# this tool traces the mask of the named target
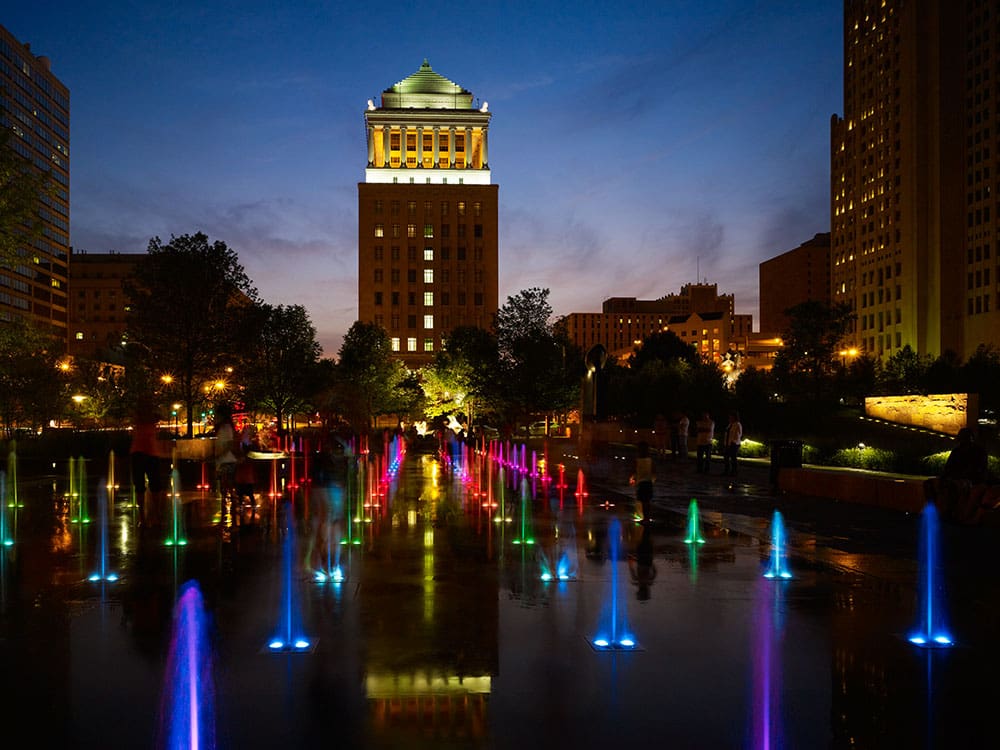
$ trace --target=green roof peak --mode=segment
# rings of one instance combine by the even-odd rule
[[[417,71],[388,88],[382,94],[382,108],[421,108],[436,109],[440,108],[463,109],[472,109],[472,94],[456,83],[446,78],[433,70],[426,57]]]

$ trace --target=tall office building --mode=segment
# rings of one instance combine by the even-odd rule
[[[782,334],[787,330],[790,322],[784,311],[789,308],[807,301],[830,302],[830,233],[819,233],[796,248],[759,263],[759,330],[771,334]]]
[[[42,223],[42,235],[27,239],[18,249],[19,258],[12,268],[0,267],[0,324],[30,320],[51,329],[65,347],[67,337],[67,275],[70,252],[69,223],[69,90],[52,74],[49,58],[32,54],[29,44],[20,43],[6,28],[0,26],[0,126],[11,133],[10,146],[36,169],[50,174],[54,187],[52,196],[40,196],[38,210]]]
[[[430,362],[453,327],[467,325],[488,327],[498,306],[498,186],[491,183],[487,144],[490,118],[486,102],[476,107],[471,93],[432,70],[426,59],[418,71],[382,92],[380,107],[370,100],[365,115],[367,138],[367,165],[364,182],[359,184],[359,320],[383,325],[389,335],[393,351],[411,368]]]
[[[734,294],[719,295],[717,284],[695,283],[683,285],[679,294],[668,294],[656,299],[644,300],[628,297],[613,297],[603,301],[601,313],[571,313],[563,319],[569,339],[585,353],[598,344],[614,357],[627,358],[650,334],[672,331],[683,341],[693,346],[706,361],[721,362],[733,343],[744,339],[751,333],[752,315],[735,313]]]
[[[844,115],[831,120],[831,300],[851,304],[858,317],[849,343],[877,356],[887,356],[907,345],[932,357],[950,351],[967,358],[981,344],[1000,343],[997,180],[1000,173],[1000,120],[996,120],[1000,84],[1000,14],[994,0],[844,0]]]

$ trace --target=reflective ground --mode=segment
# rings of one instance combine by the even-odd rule
[[[549,482],[479,458],[451,463],[410,453],[392,471],[378,461],[345,460],[331,482],[290,489],[289,466],[271,483],[269,461],[258,470],[258,508],[225,509],[212,491],[197,491],[197,467],[182,467],[177,531],[167,508],[159,517],[163,528],[137,528],[127,487],[113,490],[107,504],[97,486],[101,467],[87,466],[86,504],[73,497],[67,463],[59,460],[45,478],[22,469],[17,503],[8,501],[5,525],[12,542],[0,559],[0,714],[6,734],[30,737],[32,747],[151,747],[177,689],[165,668],[174,630],[172,615],[183,583],[195,580],[204,598],[211,648],[210,671],[214,682],[215,746],[223,748],[290,747],[551,747],[606,748],[635,743],[677,748],[996,748],[1000,619],[994,534],[980,529],[945,529],[942,540],[955,648],[920,651],[905,639],[915,622],[917,518],[770,497],[756,486],[751,468],[736,482],[693,476],[687,467],[659,466],[655,524],[645,527],[632,522],[626,459],[612,456],[580,488],[573,457],[552,459]],[[781,503],[789,530],[791,580],[766,580],[772,512]],[[686,544],[689,500],[698,499],[704,544]],[[272,649],[268,644],[289,634],[310,642],[298,652]],[[600,651],[592,641],[608,633],[635,646]],[[339,568],[343,582],[317,581],[316,571],[332,573]],[[87,580],[100,571],[121,576],[116,582]],[[566,462],[561,488],[556,459]]]

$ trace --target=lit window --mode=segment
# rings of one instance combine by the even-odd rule
[[[424,352],[434,352],[434,342],[432,338],[424,338]]]
[[[423,277],[424,283],[430,284],[434,282],[434,273],[433,269],[427,268],[423,270]]]
[[[424,306],[433,306],[434,302],[434,293],[430,291],[425,291],[423,294],[423,300]]]
[[[433,226],[432,224],[424,224],[423,234],[424,238],[433,238],[434,235]]]
[[[81,331],[77,331],[75,334],[75,339],[78,340],[84,340],[84,333]]]
[[[417,347],[417,339],[414,337],[407,337],[407,351],[412,352],[416,351]]]
[[[391,350],[396,352],[400,351],[400,337],[392,337],[390,341],[391,345]]]
[[[423,315],[423,326],[425,330],[429,329],[433,329],[434,325],[434,315]]]
[[[379,238],[384,237],[384,225],[381,223],[376,223],[374,230],[374,236]]]
[[[428,247],[424,249],[424,261],[434,261],[434,252],[433,248]]]

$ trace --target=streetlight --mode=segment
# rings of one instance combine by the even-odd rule
[[[181,404],[175,402],[172,406],[172,413],[174,421],[175,437],[179,436],[178,418],[178,414]]]

